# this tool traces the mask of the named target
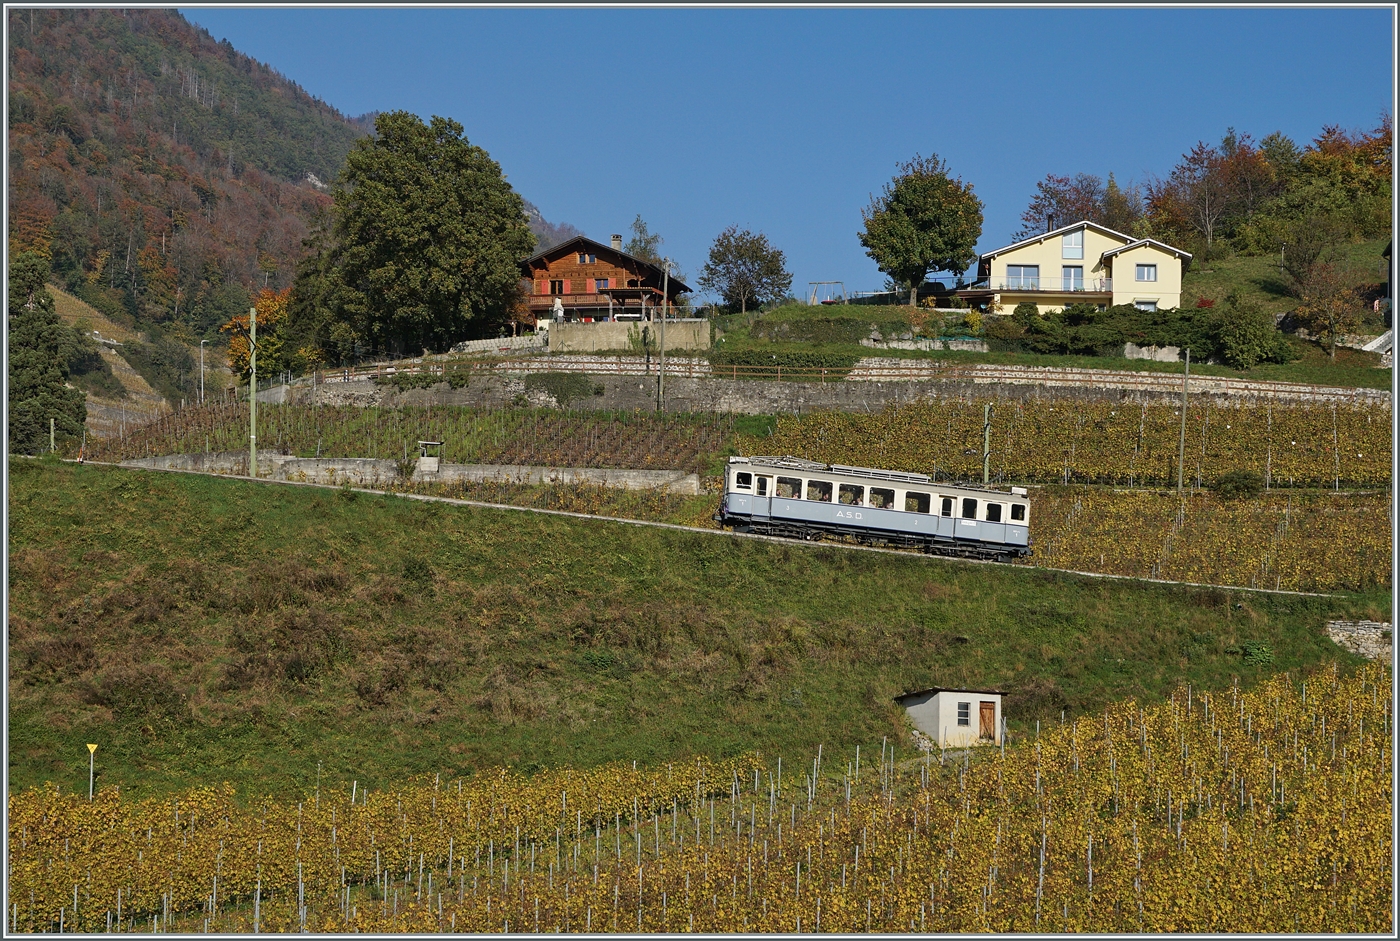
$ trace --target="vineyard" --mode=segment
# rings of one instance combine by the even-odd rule
[[[1364,591],[1391,583],[1390,494],[1268,493],[1250,500],[1225,500],[1203,491],[1179,501],[1172,492],[1124,492],[1082,487],[1047,487],[1032,490],[1034,554],[1026,564],[1100,573],[1242,587],[1304,591]]]
[[[308,457],[367,457],[398,460],[418,455],[418,440],[444,441],[441,457],[445,462],[622,468],[662,468],[704,473],[712,459],[734,436],[732,416],[605,412],[573,412],[520,408],[493,410],[447,407],[261,406],[258,415],[259,449]],[[248,405],[222,403],[184,409],[118,437],[89,442],[87,458],[110,462],[153,455],[246,449],[248,445]]]
[[[791,454],[813,460],[930,473],[941,479],[980,479],[984,402],[953,399],[891,406],[876,415],[827,411],[779,418],[771,434],[744,434],[752,420],[732,415],[427,407],[265,406],[259,410],[259,446],[301,456],[402,458],[415,454],[418,439],[443,440],[443,459],[448,462],[677,469],[705,473],[719,454]],[[1234,469],[1255,471],[1273,488],[1390,487],[1391,415],[1389,408],[1351,405],[1196,405],[1187,409],[1184,477],[1196,490]],[[1132,487],[1176,485],[1181,412],[1173,407],[1050,399],[1015,402],[993,401],[991,474],[1001,483],[1093,483]],[[99,461],[247,447],[247,405],[224,403],[183,410],[115,438],[89,442],[88,458]]]
[[[638,770],[625,764],[522,775],[505,768],[454,781],[430,776],[395,789],[366,792],[357,780],[317,789],[295,802],[237,794],[229,786],[192,789],[170,799],[131,801],[106,788],[93,799],[47,786],[12,794],[9,802],[10,931],[641,932],[1391,932],[1392,675],[1380,664],[1343,674],[1334,666],[1303,675],[1280,674],[1249,692],[1234,686],[1211,694],[1182,687],[1166,703],[1146,708],[1132,701],[1029,732],[1007,747],[964,753],[908,753],[888,744],[839,756],[818,751],[797,768],[749,756],[721,761],[697,759]]]
[[[1235,470],[1254,470],[1273,487],[1389,487],[1391,482],[1391,411],[1383,407],[1336,405],[1213,405],[1196,403],[1187,409],[1184,475],[1193,486],[1209,485],[1220,474]],[[1050,399],[1012,402],[989,400],[992,407],[991,472],[999,482],[1095,483],[1134,487],[1176,485],[1181,413],[1171,406]],[[930,473],[942,479],[981,479],[984,401],[948,400],[889,406],[877,415],[826,411],[779,418],[774,434],[761,438],[739,436],[736,453],[789,454],[817,461]]]

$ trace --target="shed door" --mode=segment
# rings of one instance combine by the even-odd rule
[[[995,740],[995,702],[981,701],[979,713],[979,738],[983,740]]]

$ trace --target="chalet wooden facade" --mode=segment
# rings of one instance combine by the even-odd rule
[[[665,280],[663,268],[621,251],[621,236],[613,236],[611,247],[579,235],[536,254],[521,263],[522,282],[528,296],[528,308],[537,321],[554,319],[557,303],[567,321],[651,320],[663,301],[663,281],[669,302],[674,305],[678,296],[692,290],[674,277]]]

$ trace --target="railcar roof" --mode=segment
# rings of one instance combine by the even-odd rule
[[[746,457],[734,456],[729,459],[730,464],[748,464],[752,466],[769,467],[827,474],[833,474],[879,480],[906,482],[966,491],[973,491],[1025,498],[1020,494],[1009,494],[1004,491],[976,485],[947,482],[937,484],[929,475],[916,473],[834,464],[825,464],[791,456],[758,456]]]

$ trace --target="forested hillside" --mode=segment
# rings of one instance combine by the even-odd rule
[[[249,306],[251,296],[264,287],[289,286],[312,216],[330,202],[324,189],[340,170],[353,140],[373,131],[373,114],[349,119],[270,67],[251,59],[170,10],[10,10],[10,252],[34,249],[50,258],[54,279],[111,318],[185,339],[207,335]],[[530,224],[543,243],[573,227],[551,225],[531,205]]]

